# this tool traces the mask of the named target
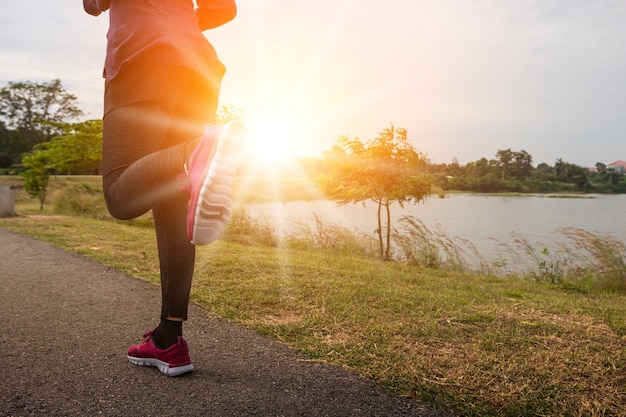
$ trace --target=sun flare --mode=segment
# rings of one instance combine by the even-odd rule
[[[277,162],[285,161],[296,156],[295,153],[295,139],[293,131],[287,123],[283,122],[268,120],[255,119],[248,122],[247,124],[250,134],[250,157],[258,163],[265,164],[269,164]]]

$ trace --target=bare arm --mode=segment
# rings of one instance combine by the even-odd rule
[[[198,7],[195,11],[198,18],[198,22],[199,26],[202,31],[214,28],[222,25],[232,20],[237,15],[237,10],[235,0],[197,0]]]
[[[94,16],[100,15],[102,11],[108,10],[110,5],[110,0],[83,0],[83,4],[85,12]]]

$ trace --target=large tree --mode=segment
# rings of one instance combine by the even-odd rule
[[[37,83],[28,81],[22,82],[9,82],[7,86],[0,88],[0,120],[4,121],[7,127],[21,131],[31,147],[38,143],[43,142],[60,133],[59,124],[75,120],[84,114],[77,106],[77,97],[66,92],[58,78],[49,82]]]
[[[391,223],[390,206],[395,201],[401,206],[408,202],[421,202],[431,193],[431,184],[425,171],[427,162],[426,156],[415,149],[408,137],[407,129],[391,126],[380,132],[378,137],[364,143],[357,138],[351,139],[347,136],[342,136],[331,150],[325,152],[322,158],[323,173],[317,179],[331,198],[336,199],[339,204],[355,203],[371,201],[377,205],[378,236],[381,260],[390,260]],[[383,228],[383,214],[385,219]]]
[[[19,163],[21,154],[28,151],[29,147],[25,146],[25,141],[20,140],[20,132],[7,128],[4,122],[0,120],[0,172],[10,167],[14,164]]]

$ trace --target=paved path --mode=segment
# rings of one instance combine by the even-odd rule
[[[137,367],[127,362],[125,355],[129,344],[140,340],[142,333],[153,326],[159,311],[159,291],[157,287],[131,277],[81,256],[53,247],[46,243],[0,229],[0,351],[3,357],[0,378],[0,416],[312,416],[442,416],[447,415],[406,399],[389,396],[369,381],[332,366],[306,360],[282,345],[234,324],[212,317],[194,304],[185,331],[196,370],[187,376],[172,378],[161,375],[156,368]]]

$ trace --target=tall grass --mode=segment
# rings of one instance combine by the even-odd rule
[[[572,276],[580,280],[591,279],[600,290],[626,293],[626,244],[609,235],[605,235],[579,228],[570,227],[561,229],[561,233],[573,243],[573,248],[569,251],[574,259],[575,267]]]
[[[234,211],[226,229],[224,238],[227,240],[243,243],[260,245],[272,247],[277,247],[279,242],[279,237],[276,229],[266,218],[260,217],[251,217],[245,208]]]
[[[525,237],[516,235],[514,241],[515,245],[504,250],[504,258],[491,262],[484,258],[473,244],[467,240],[450,237],[439,229],[431,230],[420,220],[411,216],[404,216],[399,220],[400,228],[393,230],[393,244],[392,260],[414,266],[457,272],[506,277],[512,279],[526,279],[560,285],[567,289],[583,291],[626,293],[626,245],[614,237],[574,227],[559,229],[555,232],[567,239],[557,243],[555,248],[533,246]],[[232,217],[233,227],[227,228],[226,239],[230,239],[234,236],[247,235],[254,242],[276,246],[284,245],[303,250],[322,250],[374,259],[379,258],[375,236],[340,224],[325,221],[312,212],[313,224],[302,222],[296,225],[288,236],[280,236],[267,219],[251,217],[243,211]],[[503,267],[511,263],[518,266],[508,269]],[[505,249],[508,244],[500,244]]]
[[[463,239],[454,239],[442,232],[438,226],[435,230],[430,230],[422,221],[412,216],[402,216],[399,221],[401,230],[394,229],[393,237],[397,253],[394,259],[406,262],[411,265],[462,272],[479,271],[483,272],[487,265],[486,261],[471,242]]]
[[[305,222],[300,222],[294,226],[293,231],[288,234],[286,241],[288,246],[292,248],[307,250],[321,250],[367,258],[374,258],[378,256],[378,248],[376,239],[373,235],[369,235],[357,229],[345,226],[337,223],[323,221],[316,213],[312,213],[313,221],[313,225]]]
[[[574,227],[558,228],[556,232],[566,239],[555,242],[554,248],[545,247],[538,249],[521,236],[515,237],[515,242],[521,253],[525,254],[532,262],[528,263],[524,275],[540,282],[546,282],[562,285],[566,288],[584,291],[626,293],[626,244],[609,235]]]

